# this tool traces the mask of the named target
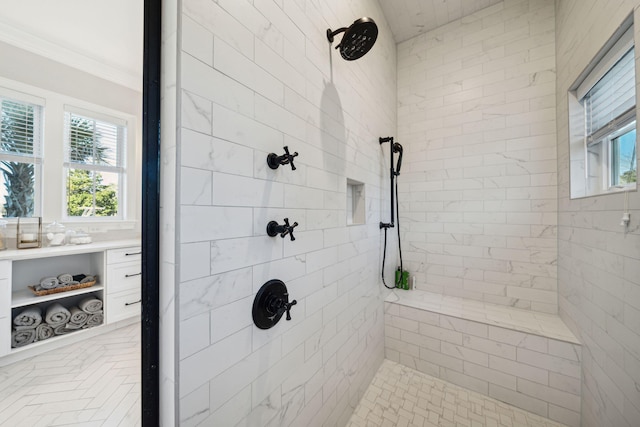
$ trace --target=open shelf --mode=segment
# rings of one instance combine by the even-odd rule
[[[29,289],[25,289],[13,292],[12,295],[11,308],[17,308],[36,304],[49,301],[58,300],[64,298],[85,294],[103,290],[105,286],[96,284],[90,287],[64,292],[43,296],[36,296]]]

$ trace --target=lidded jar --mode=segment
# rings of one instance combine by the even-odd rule
[[[46,240],[49,246],[60,246],[65,245],[66,241],[66,227],[62,224],[56,221],[55,221],[45,227],[45,232]]]

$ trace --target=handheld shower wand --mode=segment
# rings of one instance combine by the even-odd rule
[[[393,143],[393,153],[399,153],[399,155],[395,170],[395,175],[398,176],[400,175],[400,171],[402,162],[403,152],[403,148],[401,144],[399,143]]]
[[[402,145],[398,143],[394,143],[394,137],[379,137],[379,143],[382,144],[388,142],[390,143],[390,202],[391,200],[390,222],[386,223],[380,222],[380,228],[392,228],[395,226],[394,221],[395,221],[394,204],[395,193],[394,186],[395,177],[399,176],[402,162],[403,153],[403,149]],[[394,153],[399,153],[397,164],[394,166]]]
[[[396,177],[400,175],[400,171],[402,163],[403,151],[402,145],[394,141],[393,137],[382,137],[378,139],[381,145],[386,142],[390,142],[390,214],[391,218],[389,223],[380,222],[380,229],[384,229],[384,243],[382,267],[382,280],[385,287],[392,289],[396,287],[400,287],[404,274],[400,235],[399,214],[398,217],[398,225],[397,229],[398,237],[398,249],[400,257],[399,278],[397,277],[393,287],[387,285],[384,276],[384,269],[386,258],[387,234],[387,229],[395,227],[395,212],[398,211],[398,205],[397,194],[398,190]],[[398,153],[398,159],[394,168],[394,153]]]

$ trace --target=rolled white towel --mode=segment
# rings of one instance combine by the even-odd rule
[[[34,306],[27,308],[18,314],[13,320],[13,324],[17,327],[23,327],[34,328],[38,326],[42,321],[42,313],[39,307]]]
[[[102,310],[103,304],[101,300],[93,297],[89,297],[84,299],[79,302],[78,307],[85,312],[89,314],[93,314]]]
[[[103,323],[103,319],[104,317],[102,312],[99,312],[94,314],[90,315],[85,325],[86,329],[87,328],[98,326],[102,324]]]
[[[69,320],[69,324],[75,325],[79,327],[83,326],[87,321],[89,317],[89,314],[85,312],[78,307],[73,306],[70,310],[71,315]]]
[[[66,284],[72,281],[73,281],[73,277],[71,274],[67,273],[65,273],[58,275],[57,278],[62,284]]]
[[[68,329],[65,324],[62,325],[60,325],[54,328],[54,331],[55,335],[64,335],[75,331],[77,329]]]
[[[80,280],[80,283],[85,283],[92,282],[96,281],[96,280],[95,276],[87,276]]]
[[[60,285],[60,281],[55,277],[46,277],[42,279],[41,278],[40,285],[41,289],[47,290],[56,288]]]
[[[49,338],[53,336],[54,336],[54,329],[49,325],[45,323],[38,325],[36,329],[36,339],[37,341],[41,341]]]
[[[67,309],[58,303],[52,303],[46,310],[45,320],[49,325],[55,329],[58,326],[66,324],[69,320],[71,314],[68,309]]]
[[[12,348],[21,347],[35,342],[36,338],[36,328],[28,329],[18,331],[13,329],[11,338],[12,342]]]

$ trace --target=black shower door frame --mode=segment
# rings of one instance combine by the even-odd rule
[[[142,426],[147,427],[156,427],[160,425],[159,414],[159,271],[160,219],[159,215],[160,199],[160,130],[161,88],[160,84],[161,62],[161,18],[162,0],[144,0],[143,67],[143,108],[142,131],[143,137],[142,170],[142,305],[141,338],[142,342],[141,359],[142,369],[141,373],[142,385],[141,396],[142,408]]]

